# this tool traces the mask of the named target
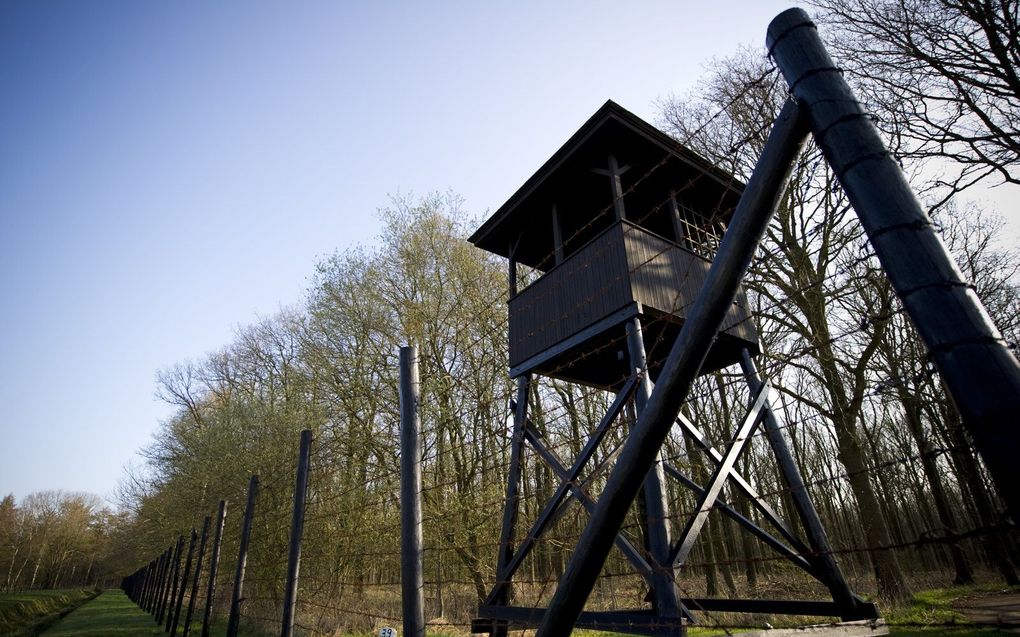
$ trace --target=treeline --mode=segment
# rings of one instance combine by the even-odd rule
[[[110,536],[118,521],[115,515],[95,494],[43,491],[29,494],[19,504],[11,494],[0,500],[0,588],[6,591],[37,588],[63,588],[110,585],[118,576],[122,563],[113,564],[110,553]]]
[[[463,241],[479,220],[468,218],[453,194],[398,200],[381,213],[383,231],[376,247],[351,249],[321,262],[302,305],[240,330],[233,342],[204,359],[182,363],[159,374],[159,394],[178,410],[143,454],[147,463],[122,485],[121,499],[130,521],[113,538],[126,573],[145,563],[211,512],[221,497],[231,502],[220,573],[229,584],[248,475],[258,474],[263,482],[249,556],[245,611],[252,622],[279,616],[298,432],[309,427],[315,435],[299,597],[303,623],[317,630],[362,629],[399,615],[397,351],[407,342],[419,346],[422,383],[427,614],[462,626],[493,582],[509,452],[508,403],[515,389],[507,375],[506,267]],[[1017,535],[957,413],[882,272],[832,172],[811,148],[796,165],[789,189],[745,283],[761,339],[759,366],[778,391],[776,411],[842,565],[855,590],[897,604],[917,588],[990,579],[1016,584]],[[864,74],[878,49],[836,21],[845,63],[908,171],[959,266],[1008,342],[1020,343],[1020,253],[1000,245],[1001,222],[958,197],[978,177],[997,174],[1010,183],[1017,158],[996,150],[992,163],[980,164],[987,145],[958,139],[941,147],[963,149],[939,156],[921,135],[936,124],[947,132],[957,120],[917,122],[890,95],[897,85]],[[748,176],[787,90],[761,54],[744,53],[717,62],[696,93],[662,100],[660,124],[685,144],[742,179]],[[821,596],[826,592],[725,519],[713,517],[678,582],[684,593]],[[528,398],[534,424],[560,462],[569,465],[613,398],[604,392],[542,379]],[[577,504],[559,516],[516,576],[516,604],[546,602],[588,517]],[[718,447],[731,437],[750,396],[738,369],[702,377],[684,410]],[[766,440],[758,434],[737,466],[771,507],[793,521],[797,517]],[[612,555],[590,604],[594,607],[640,607],[646,591],[619,554]],[[530,524],[560,481],[546,461],[529,454],[524,459],[521,521]],[[663,449],[666,459],[699,483],[713,470],[690,439],[675,431]],[[626,416],[611,430],[582,479],[582,488],[595,500],[628,424]],[[697,505],[692,493],[672,481],[667,490],[674,534]],[[729,486],[724,495],[742,515],[762,524],[759,513]],[[637,516],[624,529],[635,545],[642,545]],[[860,0],[871,17],[884,3]],[[1015,141],[999,126],[1000,147]]]

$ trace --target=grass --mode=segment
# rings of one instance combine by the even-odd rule
[[[933,637],[937,635],[948,635],[952,637],[986,637],[999,636],[1004,634],[999,628],[991,627],[959,626],[955,627],[937,626],[922,627],[914,626],[908,627],[900,626],[890,626],[890,637]]]
[[[0,594],[0,635],[17,636],[28,636],[37,634],[41,629],[64,613],[68,612],[96,595],[96,591],[89,589],[69,589],[65,590],[34,590]]]
[[[981,594],[1003,592],[1002,584],[987,584],[925,590],[915,594],[909,603],[893,609],[880,609],[889,629],[890,637],[934,637],[938,635],[946,635],[952,637],[990,637],[1006,634],[997,626],[975,625],[956,609],[957,602],[965,598]],[[716,637],[755,630],[755,627],[729,627],[725,629],[706,626],[693,626],[688,629],[688,637]],[[611,634],[577,630],[573,634],[579,637],[607,637]],[[1007,589],[1013,593],[1020,593],[1020,586]],[[625,637],[613,633],[613,637]]]
[[[884,613],[892,637],[933,637],[937,635],[948,635],[952,637],[988,637],[1004,634],[996,627],[968,625],[966,618],[953,607],[960,599],[971,595],[1002,590],[1000,586],[970,586],[928,590],[917,593],[909,604]],[[119,590],[107,590],[98,597],[85,604],[44,633],[42,637],[101,637],[158,637],[165,634],[149,615],[140,609]],[[728,634],[725,630],[711,627],[690,627],[688,637],[714,637]],[[30,600],[60,597],[77,591],[34,591],[23,595]],[[609,633],[599,633],[576,630],[577,637],[608,637]],[[0,613],[12,603],[12,595],[0,596]],[[212,634],[222,637],[225,627],[217,624]],[[12,635],[0,625],[0,635]],[[750,629],[730,628],[731,634]],[[197,621],[193,626],[193,635],[198,627]],[[249,637],[254,634],[244,631]]]
[[[85,604],[43,633],[41,637],[161,637],[166,635],[162,625],[156,623],[153,617],[135,604],[120,589],[108,589],[91,601]],[[226,631],[225,622],[220,622],[211,629],[212,637],[223,637]],[[242,628],[238,633],[244,637],[264,637],[264,633],[258,633]],[[201,621],[192,621],[191,634],[196,635],[201,633]],[[178,627],[179,635],[183,630],[184,610],[182,610]]]
[[[161,626],[157,625],[151,616],[137,606],[119,589],[111,589],[105,591],[93,600],[70,614],[43,634],[44,637],[58,637],[87,636],[96,637],[108,635],[122,637],[155,637],[165,634]]]
[[[898,608],[892,609],[884,613],[887,623],[892,626],[907,627],[922,629],[939,627],[944,630],[945,626],[964,625],[971,623],[954,606],[957,601],[976,594],[999,592],[1004,590],[1002,585],[991,584],[932,589],[919,592],[913,595],[911,602]],[[1007,590],[1015,593],[1020,592],[1020,587],[1013,587]],[[895,634],[932,634],[930,633],[900,633]]]

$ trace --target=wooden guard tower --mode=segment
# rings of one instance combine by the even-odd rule
[[[509,259],[509,374],[517,380],[513,438],[495,586],[480,608],[472,630],[505,636],[508,627],[537,627],[545,609],[512,606],[513,574],[571,496],[590,512],[596,501],[579,485],[596,448],[625,408],[633,420],[642,412],[660,368],[698,294],[743,189],[742,183],[612,101],[606,103],[503,205],[469,238],[474,245]],[[788,449],[780,434],[769,436],[809,540],[804,543],[733,468],[733,462],[758,423],[780,430],[767,404],[768,386],[759,380],[751,358],[758,353],[757,335],[743,291],[730,308],[701,369],[702,375],[740,362],[755,397],[724,458],[693,423],[678,414],[677,423],[718,469],[704,488],[660,459],[648,474],[640,500],[645,546],[637,548],[621,534],[614,541],[648,585],[651,609],[583,613],[575,626],[647,635],[678,635],[697,610],[832,615],[853,619],[876,616],[875,608],[852,593],[840,573]],[[713,506],[830,588],[833,602],[680,598],[675,578]],[[535,374],[614,391],[617,396],[571,466],[563,464],[527,417],[528,392]],[[517,532],[522,462],[527,445],[560,477],[561,485],[525,533]],[[700,504],[678,537],[672,539],[664,485],[667,475],[696,493]],[[717,498],[724,483],[731,481],[775,531],[763,529]],[[519,266],[531,268],[520,277]]]
[[[608,389],[619,387],[633,369],[626,353],[626,326],[643,321],[645,344],[664,344],[647,348],[652,378],[684,320],[684,311],[696,296],[744,185],[732,176],[715,168],[671,138],[610,100],[601,108],[469,239],[476,246],[510,259],[509,335],[511,377],[535,373]],[[703,369],[706,373],[737,362],[743,348],[757,353],[757,337],[743,294],[727,315],[728,328],[721,333]],[[528,266],[542,275],[530,285],[518,291],[517,264]]]

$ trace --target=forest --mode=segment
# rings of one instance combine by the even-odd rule
[[[104,575],[125,575],[146,564],[227,501],[216,609],[226,614],[249,475],[261,478],[245,582],[245,625],[272,627],[280,618],[299,431],[310,428],[314,436],[299,588],[298,626],[310,633],[356,632],[400,622],[398,348],[417,345],[421,378],[426,619],[453,633],[467,633],[475,609],[494,583],[509,456],[515,382],[507,375],[507,264],[465,241],[486,215],[468,210],[455,192],[395,197],[379,212],[380,234],[375,244],[344,249],[319,262],[302,303],[239,329],[233,341],[202,359],[182,361],[158,373],[158,395],[176,410],[119,487],[116,515],[84,495],[46,493],[0,503],[0,568],[7,588],[90,584],[101,562]],[[890,610],[906,603],[917,590],[978,583],[1018,585],[1016,529],[929,357],[893,292],[833,172],[812,144],[796,163],[786,194],[744,282],[762,346],[756,364],[773,387],[776,412],[850,587]],[[1016,2],[817,0],[823,35],[903,167],[953,257],[1014,353],[1020,340],[1020,249],[1004,237],[1002,217],[969,200],[976,185],[1018,186],[1020,94]],[[789,92],[768,58],[757,50],[742,50],[714,62],[698,88],[659,100],[656,124],[686,147],[745,181]],[[713,516],[677,581],[683,595],[818,598],[826,591],[723,517]],[[529,393],[529,414],[550,449],[569,467],[614,397],[604,391],[541,377]],[[588,517],[576,503],[557,518],[515,577],[514,600],[525,607],[546,604]],[[728,440],[752,397],[738,367],[701,376],[682,412],[718,444]],[[775,511],[797,518],[766,437],[755,435],[737,467]],[[648,591],[620,553],[612,554],[588,604],[593,609],[640,607]],[[561,480],[540,457],[524,457],[521,519],[530,523]],[[702,484],[712,470],[689,439],[675,431],[662,456]],[[608,433],[582,485],[596,499],[628,424],[626,415]],[[692,492],[668,481],[669,523],[676,532],[697,504]],[[743,516],[759,522],[760,513],[730,484],[723,496]],[[725,625],[749,621],[707,612],[703,623]],[[637,513],[622,531],[641,544]]]

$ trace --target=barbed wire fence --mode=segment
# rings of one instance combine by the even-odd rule
[[[124,581],[123,588],[170,633],[210,632],[220,622],[229,635],[326,635],[363,633],[402,624],[401,563],[399,424],[390,411],[358,423],[335,421],[308,424],[306,487],[300,490],[300,463],[267,467],[249,485],[249,508],[239,492],[226,495],[217,510],[198,512],[192,529]],[[890,550],[919,566],[913,577],[926,585],[941,582],[950,561],[945,547],[957,542],[987,563],[983,539],[1012,537],[1015,528],[1002,518],[988,525],[967,501],[965,485],[947,485],[961,518],[955,533],[941,528],[924,500],[929,490],[918,477],[926,457],[947,468],[958,455],[975,456],[974,446],[930,432],[935,443],[923,450],[891,426],[866,434],[878,448],[862,471],[850,472],[841,464],[833,414],[814,408],[814,397],[798,393],[821,351],[860,352],[870,331],[903,320],[903,308],[897,304],[866,316],[838,315],[833,322],[840,330],[826,335],[784,332],[763,352],[769,378],[779,390],[779,429],[791,442],[830,536],[834,555],[854,591],[875,592],[874,553]],[[499,521],[507,504],[505,477],[511,451],[512,390],[490,402],[471,402],[483,393],[441,363],[440,356],[424,361],[419,410],[422,423],[423,593],[429,633],[470,633],[476,610],[496,584],[496,555],[509,548],[499,540]],[[549,602],[635,417],[626,409],[610,421],[584,470],[568,481],[566,474],[614,399],[610,391],[537,377],[527,395],[533,440],[523,458],[517,539],[534,545],[509,580],[515,605],[542,609]],[[736,471],[755,488],[757,503],[728,483],[712,511],[731,510],[727,517],[716,513],[675,579],[683,599],[730,595],[769,597],[794,592],[801,599],[824,599],[829,591],[819,582],[761,543],[747,542],[733,512],[763,527],[769,524],[758,504],[796,520],[790,491],[777,467],[764,430],[752,433]],[[724,449],[753,395],[742,373],[728,368],[699,379],[686,402],[684,414],[702,428],[711,448]],[[675,478],[667,481],[668,527],[678,531],[698,509],[698,497],[690,482],[703,485],[718,461],[675,426],[661,454]],[[611,553],[586,608],[596,611],[646,606],[650,587],[623,551]],[[858,278],[857,266],[875,264],[875,254],[864,246],[857,257],[779,295],[751,291],[749,304],[757,317],[781,314],[800,295],[815,289],[840,289]],[[888,545],[872,545],[863,532],[849,483],[861,477],[879,486],[887,514],[905,519]],[[862,411],[873,424],[896,420],[899,408],[888,396],[889,382],[919,382],[931,375],[929,364],[921,377],[890,380],[873,371]],[[722,628],[760,623],[760,617],[689,607],[705,625]],[[749,82],[679,145],[684,145],[763,83],[776,80],[774,69]],[[523,534],[558,488],[569,491],[544,532],[536,536]],[[632,547],[645,547],[643,520],[635,509],[619,534]],[[564,242],[591,237],[612,213],[612,204],[596,212]],[[504,325],[480,330],[459,351],[478,349],[503,340]],[[552,286],[527,298],[536,307],[552,303],[564,292]],[[630,219],[626,234],[671,202],[667,198]],[[650,360],[660,361],[668,343],[661,336],[646,344]],[[672,159],[666,152],[662,161],[628,184],[625,196]],[[706,232],[730,211],[719,209],[700,216]],[[627,269],[625,277],[663,257],[669,246]],[[607,281],[578,304],[591,303],[621,281]],[[694,299],[675,296],[672,315],[685,315]],[[626,350],[623,335],[601,344],[605,348]],[[542,275],[537,271],[522,276],[522,293]],[[884,487],[884,482],[911,485],[909,494]],[[692,181],[670,194],[674,198],[696,184]],[[504,291],[495,292],[490,303],[504,303]],[[813,247],[804,254],[814,259],[823,247]],[[666,316],[645,319],[652,328]],[[982,481],[991,482],[979,461]],[[387,364],[397,369],[395,351]],[[556,316],[544,328],[556,330]]]

